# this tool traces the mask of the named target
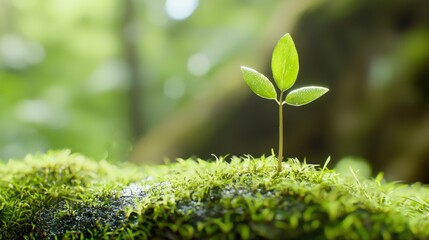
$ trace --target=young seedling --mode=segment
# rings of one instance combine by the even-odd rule
[[[273,84],[267,77],[255,70],[244,66],[240,67],[245,81],[253,92],[260,97],[276,101],[279,106],[279,139],[278,162],[278,173],[281,172],[283,156],[283,106],[285,103],[292,106],[301,106],[309,103],[320,97],[330,90],[325,87],[311,86],[304,87],[291,91],[284,97],[287,90],[293,86],[297,78],[299,67],[298,54],[294,43],[289,33],[286,33],[278,42],[273,52],[272,57],[271,66],[274,80],[280,92],[279,97],[277,96],[277,92]]]

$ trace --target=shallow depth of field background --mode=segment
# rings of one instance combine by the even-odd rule
[[[386,0],[382,1],[324,0],[289,1],[273,0],[162,0],[87,1],[81,0],[0,0],[0,160],[20,159],[27,154],[65,148],[99,159],[106,158],[111,161],[132,161],[140,163],[161,163],[167,158],[195,156],[210,159],[212,154],[220,156],[249,154],[257,156],[277,151],[277,103],[254,96],[243,81],[239,66],[245,65],[256,69],[271,77],[270,66],[271,51],[279,38],[288,31],[292,34],[300,57],[300,71],[295,88],[312,84],[328,87],[332,91],[313,103],[299,108],[285,106],[285,156],[305,159],[310,163],[323,163],[328,156],[332,157],[332,166],[342,159],[368,161],[374,174],[382,170],[390,180],[429,181],[429,91],[429,1],[415,1]]]

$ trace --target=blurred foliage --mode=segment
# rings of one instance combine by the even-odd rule
[[[127,95],[130,84],[130,72],[127,60],[124,56],[123,32],[134,41],[138,41],[142,82],[141,96],[143,121],[143,129],[149,129],[166,116],[169,112],[198,97],[198,92],[208,84],[205,78],[236,51],[245,47],[255,33],[264,26],[264,18],[277,1],[248,0],[238,1],[205,1],[183,1],[184,5],[188,2],[193,2],[199,6],[188,19],[182,19],[185,13],[174,15],[174,9],[166,11],[170,1],[130,1],[135,9],[135,17],[122,24],[125,2],[109,1],[15,1],[1,0],[0,5],[0,126],[0,158],[5,159],[52,148],[68,148],[98,158],[108,155],[112,158],[124,158],[130,150],[132,144]]]
[[[263,73],[270,77],[270,55],[276,41],[286,32],[292,32],[300,57],[299,85],[321,84],[331,89],[327,97],[310,108],[291,109],[288,113],[285,133],[286,157],[307,157],[309,162],[323,161],[330,154],[334,161],[350,155],[363,157],[370,162],[375,172],[384,170],[388,178],[429,181],[425,170],[429,165],[429,66],[429,2],[424,0],[411,1],[393,0],[374,1],[338,0],[334,1],[224,0],[215,1],[201,0],[162,1],[142,0],[138,1],[0,0],[0,159],[19,158],[26,154],[49,149],[70,148],[94,158],[127,159],[133,150],[133,160],[161,162],[163,157],[187,157],[194,154],[206,158],[212,154],[264,154],[277,145],[277,119],[274,106],[252,96],[242,83],[239,65],[250,65],[259,69],[267,68]]]
[[[19,157],[28,152],[43,151],[50,148],[62,148],[67,147],[99,157],[108,150],[112,150],[113,155],[125,150],[123,146],[116,149],[116,144],[122,144],[127,135],[125,126],[126,114],[122,106],[126,74],[123,62],[119,57],[119,46],[115,31],[116,5],[113,1],[106,1],[102,4],[84,1],[1,1],[1,32],[0,45],[1,49],[0,94],[1,135],[0,140],[0,158]]]

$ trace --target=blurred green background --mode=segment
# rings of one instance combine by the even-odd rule
[[[315,0],[293,1],[269,0],[135,0],[114,1],[52,0],[0,0],[0,159],[21,158],[26,154],[67,147],[96,159],[106,158],[112,161],[132,161],[140,163],[161,163],[167,158],[196,156],[206,158],[216,155],[270,154],[272,148],[277,151],[277,112],[276,103],[255,97],[245,85],[239,67],[244,65],[257,69],[270,77],[270,58],[273,47],[283,34],[290,32],[295,41],[300,58],[300,73],[295,87],[314,84],[331,88],[329,94],[310,105],[301,108],[285,107],[285,156],[303,158],[312,163],[323,163],[330,154],[334,163],[342,159],[367,159],[375,173],[382,170],[389,179],[429,182],[429,104],[429,1],[399,1]]]

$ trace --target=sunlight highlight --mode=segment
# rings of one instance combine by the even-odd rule
[[[178,20],[182,20],[187,18],[191,16],[198,6],[199,0],[167,0],[165,5],[165,9],[167,13],[167,14],[171,19]]]

